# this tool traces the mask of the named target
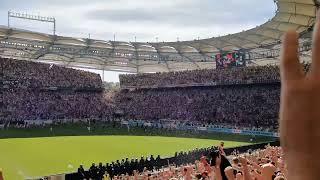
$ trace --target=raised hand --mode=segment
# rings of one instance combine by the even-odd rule
[[[281,61],[281,78],[282,84],[280,114],[280,123],[281,145],[284,151],[284,156],[287,164],[288,172],[288,179],[293,180],[297,179],[298,180],[302,179],[307,180],[320,178],[320,161],[318,160],[320,152],[320,22],[319,15],[314,31],[312,57],[312,63],[311,70],[306,74],[303,72],[301,64],[299,63],[298,48],[298,34],[294,31],[287,32],[283,41],[283,47]]]
[[[246,180],[252,180],[251,173],[250,175],[248,164],[247,166],[248,160],[244,157],[240,156],[239,159],[240,162],[243,168],[243,179]]]

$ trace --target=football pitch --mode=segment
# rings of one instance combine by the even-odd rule
[[[3,170],[5,180],[17,180],[29,178],[33,178],[48,175],[71,172],[75,172],[80,164],[83,164],[87,169],[93,162],[97,163],[101,162],[105,163],[124,158],[136,158],[140,159],[141,156],[159,155],[164,156],[173,156],[176,151],[185,151],[203,147],[208,147],[219,144],[221,140],[200,139],[186,138],[163,137],[141,136],[76,136],[72,137],[58,137],[36,138],[22,138],[0,139],[0,166]],[[226,147],[232,147],[250,144],[245,142],[225,141]]]

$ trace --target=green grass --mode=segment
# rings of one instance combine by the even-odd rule
[[[74,172],[78,167],[82,163],[87,169],[93,162],[97,163],[101,162],[105,163],[128,157],[129,158],[138,158],[151,155],[173,156],[175,151],[181,151],[190,150],[201,147],[207,147],[217,145],[222,141],[226,142],[227,147],[247,145],[252,136],[246,136],[218,133],[208,133],[193,131],[187,131],[156,129],[146,129],[138,127],[130,128],[129,133],[127,127],[122,127],[118,124],[108,123],[99,123],[91,124],[91,133],[87,129],[87,124],[81,123],[71,124],[52,125],[54,131],[50,132],[50,127],[37,127],[25,129],[8,128],[0,131],[0,168],[3,168],[5,180],[16,180],[70,172]],[[269,142],[275,138],[262,137],[255,137],[251,143]]]
[[[72,137],[54,137],[32,138],[0,139],[0,168],[3,169],[5,180],[15,180],[69,172],[75,171],[80,164],[84,164],[87,169],[92,162],[101,163],[111,162],[111,161],[128,157],[131,158],[139,158],[142,156],[148,156],[152,154],[166,156],[173,156],[174,152],[179,151],[184,151],[202,147],[208,147],[214,145],[218,145],[221,140],[183,138],[147,136],[76,136]],[[226,148],[250,144],[244,142],[225,141]]]

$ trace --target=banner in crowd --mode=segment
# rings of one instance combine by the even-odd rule
[[[196,128],[200,131],[207,131],[208,130],[207,127],[198,127]]]

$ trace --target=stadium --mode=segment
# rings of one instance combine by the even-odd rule
[[[185,41],[165,42],[125,42],[114,39],[109,41],[96,39],[61,36],[56,34],[56,18],[8,11],[8,24],[0,27],[0,180],[31,179],[160,179],[197,179],[246,180],[248,174],[254,179],[289,179],[279,140],[279,118],[281,83],[280,72],[281,46],[285,33],[290,30],[296,31],[299,35],[297,51],[305,74],[312,68],[312,41],[318,8],[320,4],[317,0],[274,0],[277,9],[275,15],[266,22],[252,29],[223,36]],[[26,29],[12,27],[11,19],[19,19],[43,22],[53,24],[53,34],[36,32]],[[105,71],[122,72],[119,76],[120,85],[110,88],[106,82]]]

